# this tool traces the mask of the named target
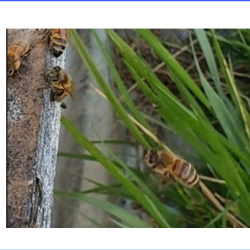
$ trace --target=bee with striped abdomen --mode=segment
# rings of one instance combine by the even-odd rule
[[[17,40],[13,42],[8,49],[7,56],[7,76],[9,77],[13,75],[14,73],[18,71],[22,63],[22,59],[30,50],[30,43],[27,41]]]
[[[147,167],[160,174],[167,177],[171,176],[182,183],[186,186],[190,188],[196,187],[200,187],[203,194],[221,211],[225,211],[225,209],[211,191],[204,184],[201,180],[195,168],[191,164],[180,158],[179,158],[168,151],[164,150],[159,151],[155,150],[148,150],[145,156],[145,160]],[[239,227],[246,228],[247,226],[242,223],[237,217],[230,212],[227,212],[226,217],[234,227]]]
[[[199,186],[200,182],[200,179],[195,168],[189,163],[175,156],[169,152],[165,150],[155,151],[157,150],[149,150],[145,156],[145,160],[147,167],[160,174],[166,176],[166,178],[171,177],[183,183],[189,187],[191,187],[190,188]]]
[[[51,54],[57,58],[57,57],[61,56],[65,49],[66,49],[68,42],[69,34],[68,29],[49,29],[45,30],[43,38],[49,36],[49,47]]]
[[[66,106],[64,102],[62,102],[66,97],[70,95],[73,99],[73,85],[71,77],[67,72],[58,66],[57,66],[55,67],[54,67],[46,73],[46,81],[51,84],[52,88],[52,97],[51,99],[52,101],[61,102],[61,106],[62,108],[66,108]]]

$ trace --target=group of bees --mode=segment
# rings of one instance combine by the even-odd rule
[[[202,184],[195,168],[189,163],[166,150],[148,150],[145,156],[145,162],[146,166],[155,172],[164,176],[165,181],[172,178],[180,182],[189,188],[198,187]],[[63,100],[69,95],[73,98],[73,86],[71,77],[65,70],[58,66],[55,66],[45,74],[45,79],[51,86],[52,90],[51,101],[61,102],[61,108],[67,108]],[[24,59],[28,54],[32,47],[28,41],[21,40],[17,40],[12,43],[8,49],[7,58],[7,76],[12,77],[20,68]],[[68,29],[45,29],[40,38],[41,40],[48,39],[50,53],[57,58],[61,56],[67,46],[69,38],[69,33]]]
[[[179,158],[175,157],[166,150],[157,151],[155,150],[149,150],[146,155],[145,158],[146,165],[154,171],[166,177],[166,179],[173,177],[187,185],[189,187],[195,187],[199,186],[200,179],[194,167],[190,164]],[[62,101],[69,95],[73,98],[73,89],[72,80],[69,74],[65,70],[58,66],[55,66],[46,73],[46,81],[51,84],[52,90],[51,101],[61,102],[61,107],[66,109],[66,105]],[[7,73],[8,77],[13,76],[19,69],[25,56],[26,56],[31,49],[29,42],[25,41],[15,40],[10,46],[8,50],[7,61],[8,59],[7,66],[8,70]],[[68,29],[45,29],[41,36],[41,40],[48,38],[49,49],[51,54],[56,58],[62,55],[67,46],[69,38],[69,33]]]
[[[52,90],[51,101],[61,102],[61,108],[66,108],[66,104],[62,102],[69,94],[73,98],[73,87],[72,80],[69,74],[65,70],[58,66],[55,66],[45,74],[45,78],[47,82],[51,85]],[[29,42],[25,40],[16,40],[8,47],[7,58],[7,76],[11,77],[19,71],[20,67],[23,63],[24,58],[26,57],[32,48]],[[57,58],[62,55],[67,46],[69,38],[69,33],[68,29],[45,29],[39,40],[43,41],[44,39],[48,39],[49,48],[50,52],[53,56]]]
[[[165,176],[166,178],[173,177],[185,183],[189,187],[195,187],[199,185],[200,179],[194,167],[190,164],[180,159],[175,157],[167,151],[163,151],[149,150],[145,157],[146,165],[154,171]],[[65,70],[58,66],[55,66],[46,73],[46,81],[52,86],[52,101],[61,102],[61,107],[66,109],[66,105],[62,101],[68,96],[72,96],[73,89],[72,80],[69,74]],[[8,49],[7,58],[7,73],[8,77],[13,76],[19,69],[25,56],[30,52],[31,47],[28,41],[15,40]],[[40,38],[42,40],[48,37],[49,50],[52,55],[57,58],[61,56],[67,46],[69,38],[69,33],[68,29],[45,29]]]

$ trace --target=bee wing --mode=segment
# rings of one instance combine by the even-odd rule
[[[65,91],[69,92],[68,93],[72,98],[73,100],[77,99],[74,97],[76,97],[75,93],[75,89],[73,84],[72,82],[70,89],[65,88],[64,85],[62,85]]]

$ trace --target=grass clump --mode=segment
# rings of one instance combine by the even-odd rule
[[[106,61],[117,88],[116,94],[108,83],[104,80],[89,53],[87,48],[75,30],[70,31],[71,38],[82,59],[98,84],[100,93],[112,106],[115,113],[134,138],[132,143],[141,146],[145,149],[164,149],[172,151],[155,131],[155,126],[171,131],[183,139],[201,159],[202,167],[198,171],[201,176],[205,175],[213,182],[203,179],[203,183],[212,196],[218,201],[220,205],[208,201],[203,189],[189,189],[177,182],[159,190],[159,181],[153,176],[130,167],[117,155],[110,151],[111,158],[106,156],[96,148],[94,143],[90,141],[66,118],[62,116],[62,123],[78,144],[89,152],[90,156],[68,153],[61,154],[61,156],[98,161],[107,169],[117,182],[112,186],[108,186],[95,182],[96,188],[83,192],[75,192],[69,193],[57,191],[57,196],[70,198],[91,204],[111,214],[116,225],[122,227],[152,227],[152,223],[148,223],[126,210],[110,202],[102,202],[96,198],[90,197],[89,193],[108,194],[115,197],[122,197],[133,201],[141,206],[158,227],[230,227],[235,226],[250,227],[250,130],[249,99],[247,91],[242,87],[250,75],[245,71],[250,49],[249,31],[245,30],[233,31],[234,37],[226,36],[220,31],[211,30],[207,31],[201,30],[187,31],[189,38],[188,44],[179,47],[177,51],[186,51],[193,61],[188,66],[183,63],[184,59],[179,61],[169,50],[170,45],[150,30],[140,29],[135,31],[139,40],[151,51],[167,75],[168,85],[154,67],[137,53],[135,48],[121,37],[115,30],[106,31],[112,42],[117,54],[130,76],[142,98],[146,99],[146,103],[155,107],[154,112],[158,114],[154,116],[149,115],[131,98],[131,89],[123,78],[122,73],[110,55],[94,30],[92,32]],[[233,224],[230,216],[234,217],[240,223]],[[241,61],[237,60],[240,54],[244,54]],[[104,146],[108,144],[100,139]]]

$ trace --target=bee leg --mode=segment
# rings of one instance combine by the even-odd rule
[[[169,182],[165,179],[163,180],[158,184],[158,188],[160,192],[163,192],[164,189],[168,183]]]
[[[173,182],[173,180],[169,172],[162,180],[159,184],[158,187],[160,191],[164,191],[163,190],[165,187]]]
[[[46,72],[45,72],[44,76],[44,80],[45,82],[50,84],[51,86],[52,83],[50,75],[51,73],[52,72],[48,71]]]
[[[51,87],[47,86],[43,86],[38,88],[37,87],[37,91],[41,91],[51,89]]]
[[[66,109],[67,107],[65,103],[63,101],[60,106],[62,107],[60,108]]]
[[[51,94],[51,101],[55,101],[60,102],[62,99],[62,95],[64,94],[64,90],[58,89],[57,88],[55,92],[55,89],[52,89]],[[65,106],[67,105],[62,105]]]
[[[52,30],[50,29],[46,29],[41,33],[39,35],[39,40],[43,41],[45,39],[49,36]]]
[[[19,60],[20,62],[20,67],[22,65],[24,67],[28,66],[27,65],[27,61],[21,59]]]
[[[22,63],[22,61],[20,59],[18,60],[14,63],[14,67],[17,74],[19,73],[19,70]]]
[[[169,184],[169,179],[163,179],[160,183],[160,185],[165,186],[168,184]]]
[[[56,101],[58,97],[56,96],[58,96],[56,92],[53,90],[51,92],[51,100],[52,102]]]
[[[16,69],[15,72],[16,75],[18,76],[20,72],[19,69]]]
[[[25,54],[22,55],[22,57],[27,57],[29,53],[33,48],[31,45],[29,48],[25,53]]]
[[[48,81],[47,74],[45,72],[44,77],[44,82],[47,83]]]

